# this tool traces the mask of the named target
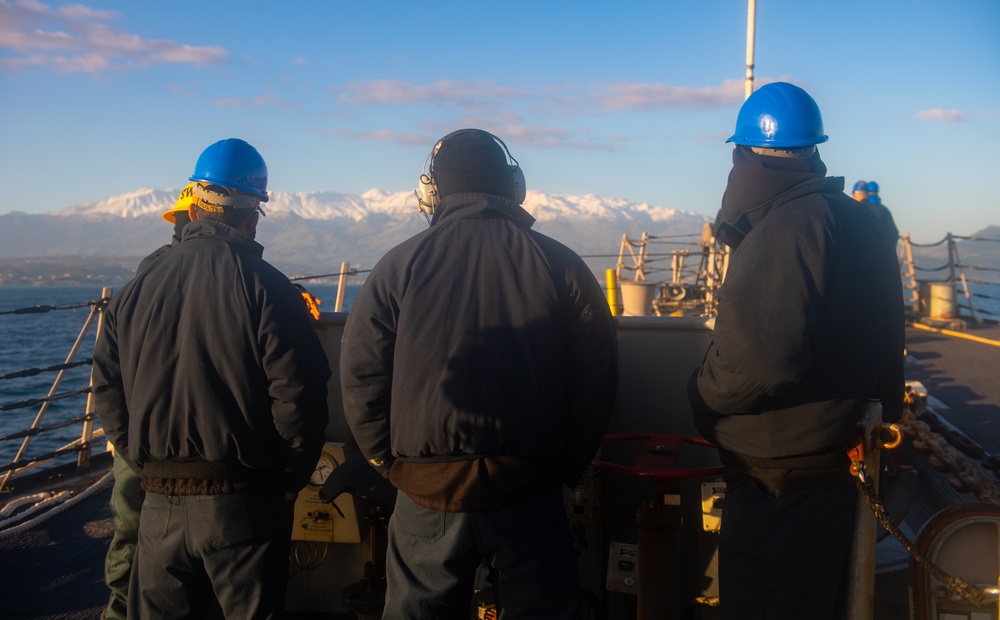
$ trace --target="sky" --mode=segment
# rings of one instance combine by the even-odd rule
[[[716,215],[732,162],[729,138],[744,97],[748,7],[746,0],[592,2],[552,0],[490,2],[439,0],[435,2],[250,0],[149,2],[86,0],[82,3],[0,0],[0,182],[5,191],[0,211],[48,212],[144,188],[181,189],[203,149],[218,140],[237,136],[256,146],[268,165],[270,190],[289,192],[329,191],[360,194],[374,187],[390,193],[414,188],[433,143],[454,129],[477,126],[501,137],[524,171],[528,188],[552,194],[593,195]],[[835,2],[760,0],[756,4],[755,86],[782,79],[802,87],[819,103],[829,141],[819,148],[831,176],[845,176],[848,192],[856,180],[875,180],[899,227],[918,243],[937,242],[948,232],[964,236],[1000,222],[1000,203],[993,181],[1000,171],[1000,1],[842,0]]]

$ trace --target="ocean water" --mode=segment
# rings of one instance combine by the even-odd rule
[[[25,370],[45,368],[65,363],[76,340],[80,336],[90,312],[88,303],[101,298],[101,287],[49,286],[0,286],[0,377]],[[30,377],[0,379],[0,438],[28,429],[42,407],[41,403],[19,408],[11,408],[15,404],[48,396],[58,372],[44,372]],[[38,426],[51,426],[83,415],[86,408],[86,394],[75,394],[89,385],[90,364],[65,370],[61,383],[55,390],[54,395],[69,395],[63,399],[50,401]],[[49,453],[80,437],[81,424],[75,424],[32,437],[20,460],[33,458]],[[332,312],[336,297],[337,285],[300,283],[322,302],[320,310]],[[93,324],[85,331],[73,361],[82,361],[91,357],[97,331],[96,317]],[[21,447],[23,438],[0,440],[0,466],[10,463]],[[26,314],[9,314],[11,310],[41,306],[77,306],[85,307]],[[348,285],[345,294],[345,311],[349,308],[361,285]],[[105,442],[101,441],[94,447],[97,452],[105,450]],[[59,463],[74,460],[73,456],[59,458]]]

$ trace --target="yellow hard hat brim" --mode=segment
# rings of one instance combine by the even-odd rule
[[[195,182],[190,182],[182,189],[174,206],[169,210],[162,214],[163,219],[172,224],[176,223],[176,212],[180,211],[187,212],[189,207],[196,204],[196,199],[193,194],[193,189],[196,184]]]

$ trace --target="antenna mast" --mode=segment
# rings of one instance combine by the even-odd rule
[[[746,63],[745,99],[749,97],[753,91],[754,71],[755,22],[756,6],[756,0],[748,0],[747,34]]]

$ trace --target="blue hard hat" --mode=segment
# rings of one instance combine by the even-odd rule
[[[853,187],[853,192],[864,191],[868,191],[868,184],[864,181],[857,181]]]
[[[255,148],[241,139],[231,138],[213,143],[203,151],[196,163],[194,173],[188,180],[201,182],[246,192],[257,197],[264,202],[268,201],[267,186],[268,176],[266,164]]]
[[[869,181],[867,187],[868,185],[868,191],[875,193],[878,193],[879,189],[879,186],[877,182],[873,181]]]
[[[801,88],[785,82],[768,83],[752,93],[742,106],[738,115],[735,134],[726,141],[745,146],[773,148],[795,148],[811,146],[827,141],[819,108],[813,98]]]

